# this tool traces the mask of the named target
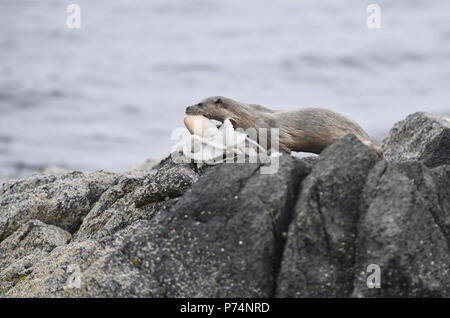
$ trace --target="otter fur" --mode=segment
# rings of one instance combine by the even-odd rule
[[[370,138],[367,134],[356,122],[345,116],[331,110],[321,108],[311,107],[293,110],[274,110],[255,104],[250,104],[239,102],[222,96],[208,97],[195,105],[186,108],[186,115],[203,115],[209,119],[213,119],[222,122],[226,119],[229,119],[235,128],[240,128],[244,129],[253,128],[257,130],[260,128],[279,128],[279,141],[280,149],[288,153],[292,151],[299,152],[310,152],[318,154],[329,145],[333,143],[340,138],[348,134],[353,134],[362,142],[375,150],[378,155],[383,158],[383,154],[380,148],[372,142]]]

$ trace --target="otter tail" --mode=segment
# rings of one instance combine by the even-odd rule
[[[374,146],[372,146],[374,150],[375,150],[377,154],[381,159],[386,160],[386,159],[383,152],[381,148],[374,144],[372,145]]]
[[[363,143],[368,146],[375,150],[375,151],[380,158],[384,160],[386,160],[386,159],[381,148],[372,142],[373,141],[362,140]]]

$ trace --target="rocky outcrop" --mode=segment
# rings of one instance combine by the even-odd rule
[[[337,297],[350,294],[353,288],[353,278],[355,270],[355,243],[358,219],[362,213],[361,208],[362,192],[369,172],[379,159],[374,151],[360,143],[353,135],[349,135],[329,147],[321,154],[320,158],[303,184],[303,189],[294,211],[294,219],[290,226],[278,282],[277,296],[284,297]]]
[[[150,219],[153,215],[154,211],[166,205],[172,203],[167,201],[180,196],[195,182],[203,171],[194,170],[194,166],[185,164],[175,164],[171,156],[159,163],[158,169],[150,171],[146,174],[136,175],[136,171],[131,175],[127,173],[118,177],[118,182],[103,193],[84,219],[79,229],[75,235],[75,241],[81,241],[90,238],[100,238],[114,233],[140,219]]]
[[[371,172],[364,190],[364,213],[360,219],[357,232],[356,245],[357,246],[355,267],[357,271],[353,296],[362,297],[450,297],[450,192],[450,165],[430,169],[417,162],[408,162],[389,166],[386,162],[379,162]],[[382,288],[367,289],[367,273],[362,271],[370,264],[378,264],[381,269]]]
[[[273,295],[285,234],[302,180],[309,172],[310,166],[298,159],[286,155],[281,158],[280,170],[275,174],[259,174],[260,164],[224,165],[208,171],[180,198],[171,199],[169,205],[160,205],[157,212],[147,211],[147,220],[127,220],[128,227],[109,235],[96,235],[99,231],[104,233],[104,227],[90,228],[91,235],[76,234],[76,238],[72,243],[56,249],[47,257],[34,265],[32,273],[9,290],[6,295],[11,297],[36,296],[42,297],[55,296],[110,296],[173,297],[230,296],[267,297]],[[68,284],[69,276],[73,274],[69,269],[78,266],[81,278],[80,288],[71,288]],[[80,228],[81,233],[92,222],[88,215]],[[116,197],[115,192],[110,189],[104,193],[104,197]],[[116,215],[103,208],[104,213],[113,221]],[[100,207],[94,207],[91,212],[99,213]],[[147,182],[146,189],[151,189],[153,185]],[[99,204],[105,207],[105,202],[100,199]],[[131,195],[125,202],[132,202]],[[155,175],[161,174],[162,168]]]
[[[0,193],[0,297],[411,297],[450,296],[450,165],[441,164],[443,151],[433,146],[437,141],[435,133],[423,134],[427,128],[411,125],[411,133],[406,131],[409,124],[403,123],[385,140],[396,140],[407,152],[411,138],[401,139],[399,134],[421,139],[414,142],[425,150],[408,162],[412,155],[396,156],[393,149],[386,151],[389,161],[382,160],[369,148],[352,135],[346,136],[329,147],[317,158],[300,159],[287,155],[280,156],[278,172],[271,174],[262,173],[264,164],[223,164],[199,169],[192,164],[177,164],[176,153],[158,163],[121,174],[98,172],[89,174],[71,173],[59,176],[39,175],[6,183]],[[373,266],[380,269],[380,288],[373,288],[368,282]],[[424,159],[424,153],[431,154],[432,160]],[[417,119],[414,115],[405,121]]]
[[[413,160],[418,160],[423,162],[427,167],[433,167],[445,164],[450,164],[450,116],[445,116],[429,113],[418,112],[408,116],[406,119],[395,124],[388,135],[383,141],[382,146],[386,160],[393,162],[399,162]]]
[[[71,233],[75,232],[81,224],[83,217],[87,214],[103,192],[116,183],[117,176],[111,173],[99,172],[84,174],[80,172],[74,172],[62,176],[44,175],[38,175],[22,180],[13,180],[5,183],[0,192],[0,242],[29,220],[36,219],[48,224],[57,226]]]
[[[44,258],[55,248],[66,244],[70,241],[71,237],[70,233],[52,225],[48,225],[42,222],[36,220],[32,220],[27,222],[11,235],[0,243],[0,254],[2,257],[0,260],[0,294],[6,292],[16,284],[27,277],[32,271],[32,267],[35,263]]]

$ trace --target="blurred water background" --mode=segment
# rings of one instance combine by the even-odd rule
[[[345,114],[356,120],[379,143],[395,122],[416,111],[450,113],[450,0],[416,1],[412,0],[378,1],[382,11],[381,29],[374,30],[366,28],[367,5],[375,1],[295,0],[235,0],[217,1],[195,0],[127,0],[0,0],[0,177],[22,177],[42,167],[58,166],[73,170],[90,171],[100,169],[114,171],[125,170],[150,158],[167,154],[175,143],[170,137],[172,129],[183,126],[184,108],[210,95],[224,95],[238,100],[280,109],[314,106],[326,107]],[[66,28],[67,6],[70,2],[81,5],[81,29]]]

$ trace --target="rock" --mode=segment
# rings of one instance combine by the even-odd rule
[[[283,255],[282,264],[277,286],[277,297],[450,297],[450,273],[450,166],[446,165],[430,169],[420,162],[409,162],[394,164],[378,160],[352,136],[346,136],[325,150],[304,183],[295,211],[296,215],[289,228],[287,241]],[[368,266],[373,264],[380,267],[381,275],[381,288],[367,288]]]
[[[116,183],[117,177],[113,173],[99,172],[84,174],[79,171],[60,176],[46,175],[37,175],[21,180],[11,180],[5,183],[0,191],[0,242],[11,234],[23,224],[32,219],[36,219],[48,224],[57,226],[71,233],[75,232],[81,224],[82,219],[90,210],[93,205],[105,190]]]
[[[140,220],[127,228],[99,241],[90,239],[80,242],[74,242],[54,249],[51,254],[35,265],[31,274],[25,279],[20,281],[4,295],[8,297],[153,297],[164,294],[160,286],[162,282],[150,275],[145,267],[146,263],[142,264],[137,254],[144,253],[149,259],[153,259],[151,241],[145,241],[144,233],[148,232],[152,227],[149,220]],[[145,247],[143,251],[138,250]]]
[[[162,161],[158,166],[158,168],[151,177],[145,179],[142,186],[135,191],[135,206],[140,207],[160,201],[181,196],[198,178],[199,172],[195,171],[194,164],[178,164],[174,162],[173,157],[176,154],[172,154],[168,158]]]
[[[0,297],[391,297],[449,297],[450,239],[450,165],[441,164],[448,161],[446,129],[440,121],[433,122],[429,114],[414,114],[393,130],[386,143],[391,162],[379,159],[375,152],[350,134],[337,141],[316,158],[297,158],[287,155],[279,156],[279,169],[274,174],[264,174],[267,164],[222,164],[200,168],[190,163],[180,163],[179,153],[173,153],[155,166],[119,174],[97,172],[88,174],[77,172],[60,175],[38,174],[25,179],[7,181],[0,191]],[[380,266],[381,288],[368,288],[368,265]],[[396,154],[402,146],[407,155]],[[420,148],[414,155],[413,145]],[[413,137],[408,145],[408,134]]]
[[[3,295],[3,297],[68,297],[72,290],[79,290],[81,282],[85,281],[84,277],[84,273],[87,267],[103,256],[104,248],[99,242],[91,240],[87,240],[83,242],[72,243],[55,248],[48,256],[36,263],[26,278],[17,280],[12,288],[8,289]],[[98,272],[98,276],[108,275],[112,274],[104,269]],[[98,293],[97,298],[102,296]]]
[[[144,242],[135,248],[135,259],[150,272],[153,278],[159,281],[160,291],[153,296],[182,297],[268,297],[273,295],[282,248],[284,243],[283,234],[287,229],[302,179],[310,172],[303,162],[286,155],[280,158],[280,170],[274,174],[260,174],[261,165],[251,164],[224,164],[205,173],[168,213],[160,213],[151,220],[153,231],[147,231],[140,241]]]
[[[160,208],[150,220],[139,220],[112,235],[96,240],[88,239],[81,242],[73,242],[57,249],[35,266],[32,274],[9,290],[6,296],[11,297],[38,296],[93,297],[127,297],[131,296],[146,297],[211,297],[252,296],[265,297],[273,295],[284,239],[284,233],[287,229],[302,180],[310,169],[300,160],[284,155],[280,160],[280,170],[274,174],[260,174],[260,164],[223,164],[205,172],[193,186],[169,208]],[[71,266],[79,269],[79,288],[73,288],[68,283],[73,272]]]
[[[422,161],[429,167],[433,167],[445,164],[450,164],[450,116],[419,112],[408,116],[405,120],[396,123],[382,143],[382,149],[387,160],[393,162],[398,162],[414,160],[418,160]]]
[[[446,164],[450,164],[450,127],[447,127],[444,131],[430,142],[425,149],[425,150],[420,156],[419,160],[424,162],[426,166],[431,167],[435,167]]]
[[[199,174],[204,171],[195,171],[193,164],[176,164],[173,160],[171,155],[160,163],[157,168],[140,177],[126,174],[119,177],[118,183],[107,190],[102,195],[85,218],[78,231],[75,235],[75,241],[81,241],[90,238],[100,238],[114,233],[140,219],[151,219],[155,210],[171,203],[167,201],[181,196],[192,184],[198,180]]]
[[[418,162],[409,162],[391,166],[381,161],[371,173],[364,191],[365,213],[359,222],[356,248],[356,278],[353,296],[360,297],[450,297],[450,252],[450,166],[443,166],[430,170]],[[377,264],[381,271],[381,288],[368,288],[366,267],[371,264]]]
[[[170,156],[158,164],[158,168],[141,175],[117,174],[103,172],[87,173],[76,172],[58,176],[42,174],[37,174],[23,180],[12,180],[4,184],[0,194],[0,242],[23,224],[32,219],[36,219],[48,224],[58,226],[75,235],[76,240],[83,240],[94,236],[98,238],[102,236],[111,234],[139,219],[151,218],[155,207],[171,204],[165,201],[182,195],[198,178],[200,171],[195,171],[193,164],[176,164]]]
[[[0,260],[0,295],[4,292],[13,287],[19,281],[26,279],[28,275],[32,272],[32,266],[37,262],[47,256],[55,247],[67,244],[72,237],[69,233],[57,227],[43,223],[37,220],[31,220],[24,224],[15,232],[0,243],[0,254],[2,257]]]
[[[309,175],[304,182],[302,192],[295,208],[295,217],[290,225],[277,286],[277,297],[342,297],[350,294],[353,288],[354,258],[357,221],[361,213],[360,202],[367,176],[372,168],[379,159],[374,151],[360,142],[354,135],[348,135],[325,149]]]
[[[317,162],[319,158],[319,156],[304,156],[306,157],[301,157],[302,162],[306,164],[308,167],[312,169],[312,168]]]

